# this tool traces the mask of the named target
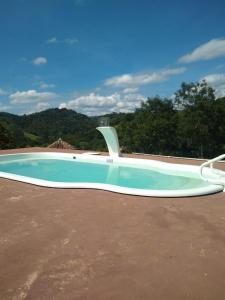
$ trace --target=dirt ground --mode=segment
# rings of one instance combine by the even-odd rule
[[[57,189],[45,188],[0,178],[0,300],[13,299],[68,300],[72,299],[97,300],[179,300],[183,299],[204,300],[225,300],[225,192],[207,196],[184,198],[154,198],[123,195],[105,191],[81,189]],[[148,156],[144,158],[162,159],[171,162],[201,164],[197,161]],[[30,151],[46,151],[46,149],[35,148],[6,151],[0,151],[0,154]],[[225,170],[225,164],[220,163],[220,167]]]

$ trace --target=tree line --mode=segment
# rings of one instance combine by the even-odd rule
[[[210,158],[225,152],[225,97],[217,98],[216,100],[215,91],[204,81],[197,83],[182,83],[180,88],[174,95],[173,99],[163,98],[158,96],[149,98],[144,102],[132,113],[113,113],[104,116],[109,117],[111,126],[115,126],[118,132],[120,144],[124,152],[135,152],[192,157],[201,157]],[[48,109],[48,110],[30,115],[18,116],[6,113],[0,113],[0,149],[34,146],[45,146],[53,142],[60,137],[71,144],[78,149],[106,150],[106,145],[100,133],[95,129],[98,125],[98,117],[89,117],[71,110],[63,109]]]

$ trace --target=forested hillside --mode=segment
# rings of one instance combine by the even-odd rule
[[[41,112],[28,115],[17,116],[7,113],[0,113],[0,123],[10,134],[11,147],[45,146],[49,145],[60,137],[64,140],[73,145],[79,149],[94,149],[99,147],[104,149],[104,141],[102,141],[101,135],[96,130],[97,120],[78,113],[72,110],[62,109],[54,108],[56,109],[49,109]]]
[[[173,100],[169,99],[163,99],[159,97],[150,98],[145,102],[133,113],[116,113],[105,115],[110,118],[110,124],[117,129],[121,146],[128,152],[140,152],[157,154],[174,155],[194,157],[211,157],[225,152],[225,98],[216,99],[214,91],[211,87],[207,86],[206,82],[200,83],[183,83],[180,89],[176,92]],[[0,149],[33,146],[44,146],[48,145],[60,137],[74,146],[79,149],[105,150],[105,143],[101,135],[96,129],[98,125],[98,117],[89,117],[71,110],[63,109],[48,109],[48,110],[28,115],[18,116],[7,113],[0,113]]]

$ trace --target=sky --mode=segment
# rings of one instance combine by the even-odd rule
[[[131,112],[150,96],[172,97],[179,88],[182,82],[196,82],[205,79],[216,91],[217,98],[225,95],[225,0],[219,0],[191,0],[187,1],[181,0],[159,1],[143,0],[0,0],[0,111],[5,111],[16,114],[28,114],[54,107],[72,109],[88,115],[99,115],[112,112]]]

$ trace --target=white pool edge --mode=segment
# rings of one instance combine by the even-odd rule
[[[55,182],[27,177],[10,173],[0,172],[0,177],[45,187],[70,189],[74,188],[89,189],[94,189],[105,190],[118,193],[132,195],[159,197],[182,197],[197,196],[215,193],[223,190],[225,186],[221,185],[209,184],[208,186],[190,189],[172,190],[149,190],[130,188],[108,184],[96,183],[90,183],[86,182],[82,183],[74,182],[75,183],[61,182]],[[126,163],[133,166],[144,165],[159,168],[170,171],[181,171],[196,174],[199,170],[199,166],[180,164],[174,164],[160,161],[141,159],[137,158],[117,157],[113,158],[113,162],[110,157],[101,155],[95,156],[88,154],[65,153],[61,152],[32,152],[30,153],[22,153],[6,154],[0,155],[0,160],[3,158],[9,158],[13,156],[26,156],[31,159],[34,158],[38,158],[71,159],[75,158],[86,159],[89,161],[100,161],[115,163]],[[210,173],[210,169],[206,171]]]

